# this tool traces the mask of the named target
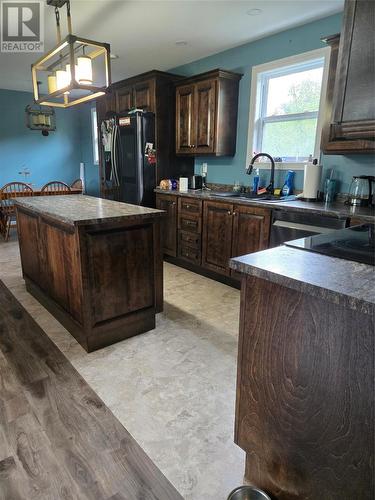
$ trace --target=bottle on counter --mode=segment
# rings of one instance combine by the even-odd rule
[[[255,171],[254,178],[253,176],[253,181],[252,192],[255,194],[257,194],[259,186],[260,177],[260,173],[259,168],[256,168]]]

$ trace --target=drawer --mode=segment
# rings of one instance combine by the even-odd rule
[[[199,234],[191,233],[192,232],[179,231],[179,245],[189,247],[193,249],[200,250],[201,248],[201,237]]]
[[[178,248],[178,256],[183,259],[193,263],[196,264],[200,265],[201,261],[201,253],[199,249],[195,249],[185,245],[186,244],[180,244]]]
[[[201,215],[202,211],[202,200],[198,199],[180,197],[179,200],[179,213],[192,214]]]
[[[192,216],[181,214],[179,214],[178,224],[178,228],[183,231],[184,231],[201,234],[201,217],[199,216]]]

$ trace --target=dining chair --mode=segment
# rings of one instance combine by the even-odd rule
[[[67,194],[72,191],[71,190],[70,186],[64,182],[60,181],[51,181],[47,183],[41,188],[41,195],[54,195]]]
[[[23,182],[11,182],[4,185],[0,190],[0,232],[6,241],[8,241],[11,228],[16,228],[17,224],[14,203],[14,198],[19,197],[33,196],[33,189],[27,184]]]
[[[79,178],[72,182],[70,187],[73,189],[78,189],[82,190],[83,188],[83,184],[81,179]]]

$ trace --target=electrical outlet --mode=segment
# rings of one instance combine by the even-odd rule
[[[203,176],[207,175],[208,165],[207,163],[202,163],[201,169],[201,173]]]

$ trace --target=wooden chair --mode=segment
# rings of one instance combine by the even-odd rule
[[[21,182],[12,182],[4,185],[0,190],[0,232],[6,241],[10,238],[9,237],[11,227],[17,227],[17,224],[13,199],[17,197],[33,196],[33,189],[28,184]]]
[[[67,184],[61,181],[51,181],[47,183],[41,188],[41,195],[54,195],[67,194],[72,191],[71,190],[70,186]]]
[[[72,182],[70,187],[73,189],[80,189],[82,192],[83,188],[83,184],[81,179],[79,178]]]

